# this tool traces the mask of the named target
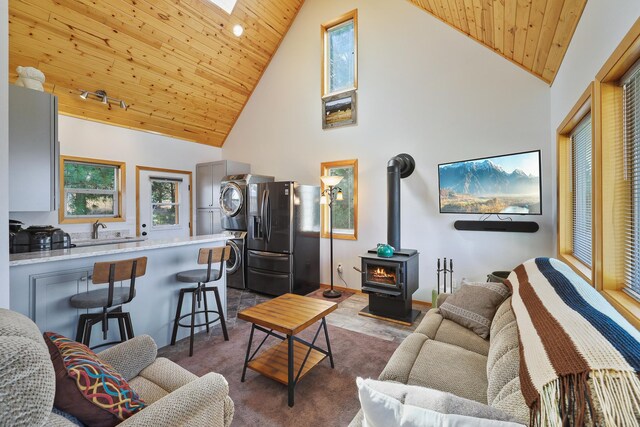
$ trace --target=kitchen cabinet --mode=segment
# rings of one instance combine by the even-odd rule
[[[92,270],[91,268],[60,271],[54,273],[34,275],[30,277],[31,317],[38,326],[42,332],[53,331],[70,338],[75,338],[79,315],[87,310],[78,310],[71,307],[69,301],[71,296],[88,290],[88,285]],[[60,312],[67,312],[74,315],[64,316],[59,316]]]
[[[196,234],[201,235],[216,234],[222,231],[219,205],[220,189],[220,184],[225,176],[250,173],[250,165],[245,163],[225,160],[206,163],[196,165]]]
[[[197,235],[205,235],[221,233],[222,231],[221,224],[220,209],[197,209],[196,214],[196,227]]]
[[[57,178],[59,151],[58,132],[57,97],[51,94],[9,84],[9,211],[14,212],[36,211],[41,212],[57,210]]]

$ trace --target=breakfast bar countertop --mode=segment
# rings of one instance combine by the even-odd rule
[[[228,240],[230,237],[224,234],[214,234],[212,235],[206,235],[166,239],[151,239],[143,241],[112,244],[107,244],[95,246],[78,247],[48,251],[22,253],[10,255],[10,267],[22,265],[34,264],[75,259],[92,257],[106,255],[149,250],[198,244]]]

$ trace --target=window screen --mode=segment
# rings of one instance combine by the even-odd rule
[[[573,255],[584,264],[591,268],[592,264],[592,134],[591,117],[589,114],[576,128],[571,135],[572,161],[572,206],[573,218],[572,237]]]

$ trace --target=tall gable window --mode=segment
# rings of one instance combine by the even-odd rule
[[[125,174],[125,163],[119,162],[61,156],[61,195],[62,205],[59,212],[60,223],[75,223],[92,222],[98,219],[102,221],[124,221],[123,212],[123,197],[124,187],[123,178]]]
[[[323,47],[322,92],[322,96],[326,96],[357,89],[357,9],[322,25]]]

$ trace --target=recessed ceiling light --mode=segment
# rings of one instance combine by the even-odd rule
[[[238,37],[240,37],[243,33],[244,30],[242,26],[238,24],[235,24],[233,28],[233,34]]]
[[[229,14],[231,14],[237,1],[238,0],[208,0],[210,1],[218,6],[224,10]]]

